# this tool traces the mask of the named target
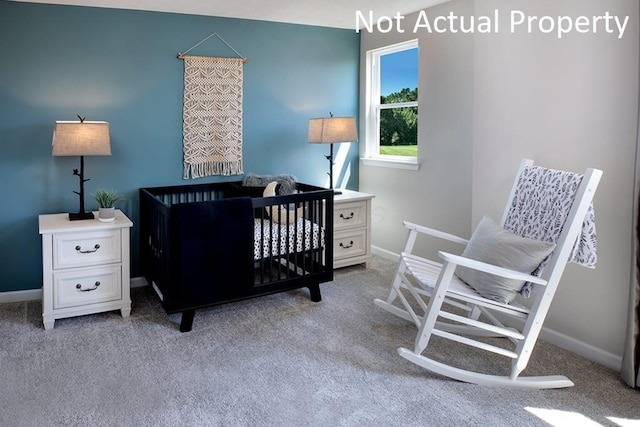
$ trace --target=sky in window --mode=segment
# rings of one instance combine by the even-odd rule
[[[393,53],[382,56],[380,62],[380,73],[381,86],[380,84],[381,95],[386,96],[391,93],[399,91],[404,88],[408,88],[413,89],[418,87],[418,49],[415,48],[407,50]]]

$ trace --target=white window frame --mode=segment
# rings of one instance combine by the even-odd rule
[[[367,51],[366,60],[365,128],[366,132],[364,157],[362,160],[365,165],[401,168],[405,169],[418,170],[420,164],[418,157],[400,156],[380,155],[379,144],[379,118],[381,109],[405,107],[418,107],[418,101],[389,104],[380,104],[380,56],[411,49],[418,48],[418,39],[414,39],[403,42]]]

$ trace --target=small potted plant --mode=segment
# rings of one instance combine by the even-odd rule
[[[122,196],[118,194],[115,190],[107,189],[98,189],[93,195],[97,202],[99,206],[98,220],[102,222],[110,222],[114,221],[115,217],[115,205],[118,201],[122,199]]]

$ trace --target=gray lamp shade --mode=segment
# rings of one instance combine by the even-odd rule
[[[54,127],[52,146],[52,156],[106,156],[111,155],[109,132],[109,126],[108,122],[100,121],[56,121]]]
[[[308,143],[334,143],[357,142],[357,133],[355,117],[328,117],[324,118],[315,118],[309,119],[308,134]]]

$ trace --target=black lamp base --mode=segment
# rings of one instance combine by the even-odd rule
[[[74,169],[73,174],[79,177],[79,183],[80,187],[79,192],[74,191],[79,197],[79,209],[77,213],[69,213],[69,221],[81,220],[85,220],[94,219],[94,216],[92,212],[85,212],[84,201],[85,194],[84,193],[84,182],[90,180],[84,178],[84,156],[80,156],[80,172],[78,169]]]
[[[85,220],[94,219],[94,214],[91,212],[80,212],[78,213],[69,213],[69,219],[70,221],[81,220]]]
[[[333,147],[333,143],[331,143],[330,146],[330,154],[325,156],[329,162],[329,169],[328,173],[329,177],[329,185],[330,189],[334,191],[334,195],[338,195],[343,193],[339,190],[334,189],[333,184],[333,168],[334,164]]]

